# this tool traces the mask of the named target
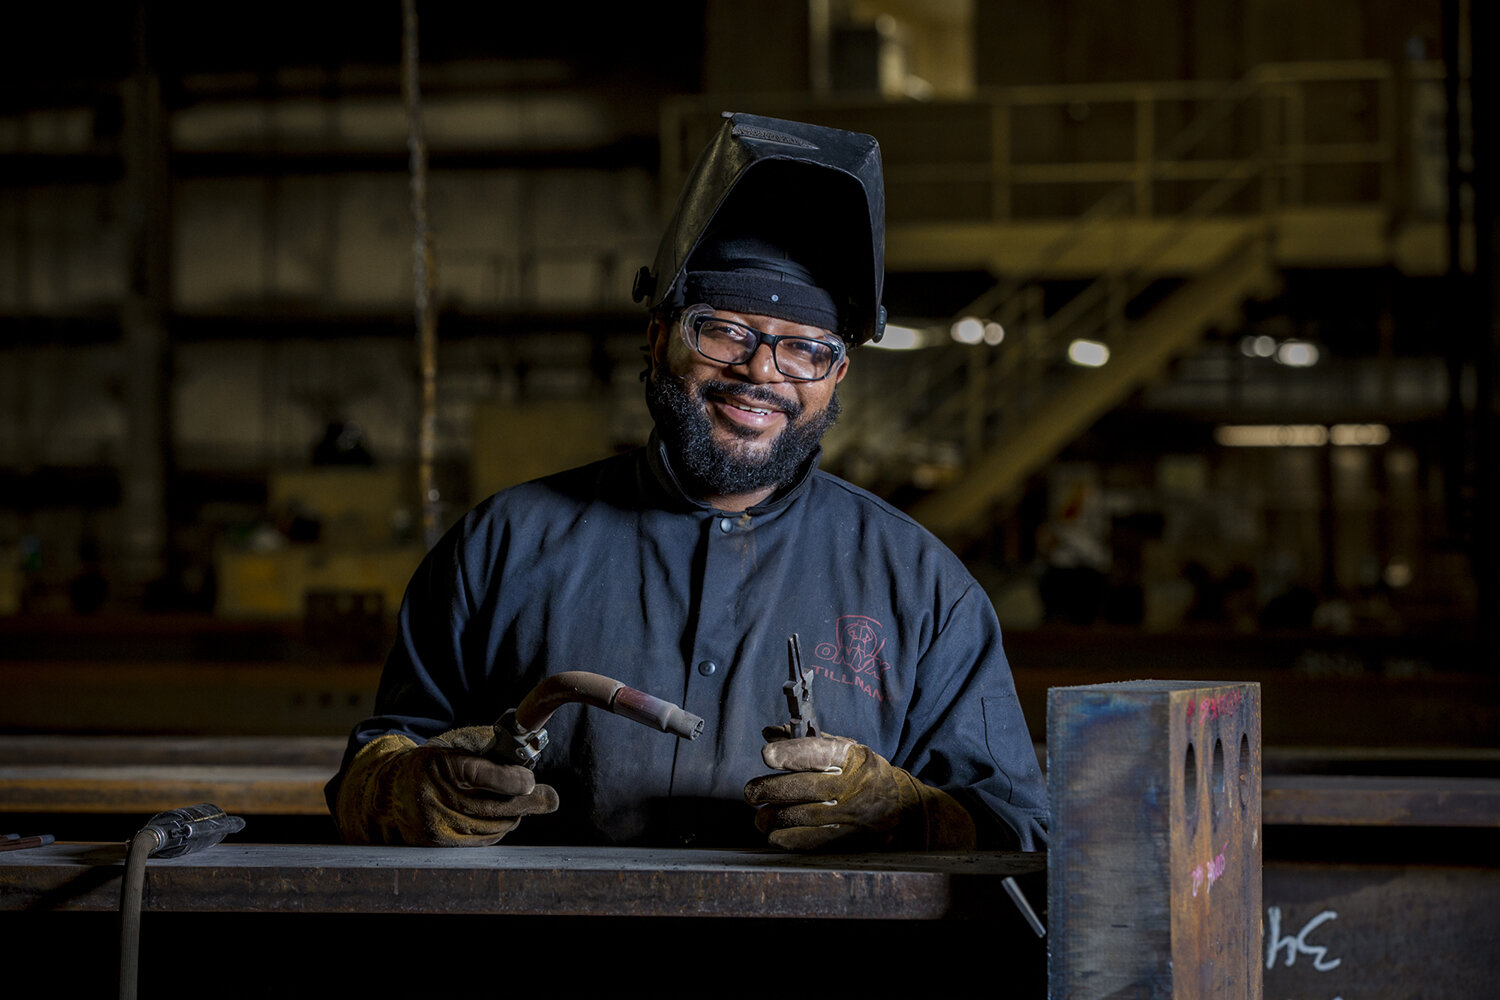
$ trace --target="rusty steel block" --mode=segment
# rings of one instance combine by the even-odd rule
[[[1048,871],[1050,996],[1072,1000],[1121,996],[1258,1000],[1261,995],[1261,724],[1259,684],[1146,680],[1052,689],[1048,693],[1047,749],[1051,834]]]

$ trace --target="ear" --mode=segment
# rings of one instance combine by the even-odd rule
[[[653,316],[648,326],[647,337],[648,352],[651,364],[653,370],[665,367],[671,335],[676,324],[659,316]]]
[[[850,362],[849,354],[846,353],[834,371],[832,376],[835,386],[842,381],[846,375]]]

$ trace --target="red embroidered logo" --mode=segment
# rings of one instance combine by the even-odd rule
[[[885,644],[882,624],[871,617],[860,615],[844,615],[835,621],[836,641],[819,643],[814,653],[819,662],[813,665],[820,674],[832,680],[853,686],[880,702],[885,700],[882,675],[890,668],[890,664],[880,656]]]

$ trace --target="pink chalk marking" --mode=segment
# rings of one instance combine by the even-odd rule
[[[1212,720],[1233,715],[1238,711],[1243,700],[1243,692],[1236,690],[1224,694],[1207,697],[1197,702],[1189,701],[1186,707],[1186,716],[1189,723],[1193,720],[1195,712],[1208,720]]]
[[[1227,841],[1217,856],[1204,863],[1198,865],[1192,871],[1192,895],[1196,898],[1200,888],[1204,887],[1206,879],[1207,890],[1211,890],[1211,885],[1222,876],[1227,866]]]

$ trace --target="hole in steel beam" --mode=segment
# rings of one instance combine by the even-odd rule
[[[1240,807],[1247,807],[1249,803],[1250,787],[1250,747],[1247,734],[1242,733],[1239,749],[1239,776],[1238,786]]]
[[[1220,824],[1226,800],[1225,775],[1225,757],[1222,739],[1215,737],[1211,767],[1211,785],[1210,789],[1212,825],[1216,833]]]
[[[1183,767],[1183,799],[1184,819],[1189,831],[1193,830],[1196,826],[1198,810],[1196,756],[1193,744],[1188,742]]]

